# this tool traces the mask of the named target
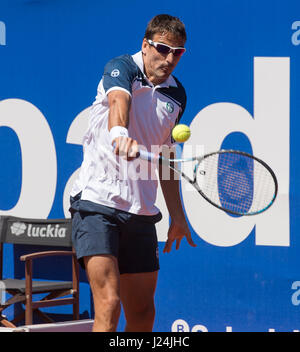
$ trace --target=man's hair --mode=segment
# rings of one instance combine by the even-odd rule
[[[166,14],[160,14],[151,19],[147,26],[144,37],[148,39],[152,40],[154,35],[157,33],[159,33],[163,34],[167,32],[171,33],[177,37],[179,37],[186,41],[186,36],[185,25],[181,22],[179,18]]]

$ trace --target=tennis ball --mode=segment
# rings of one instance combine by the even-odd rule
[[[172,135],[173,139],[177,142],[186,142],[189,138],[191,134],[190,128],[186,125],[182,124],[179,124],[175,126],[172,131]]]

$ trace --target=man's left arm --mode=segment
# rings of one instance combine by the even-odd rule
[[[180,244],[182,240],[185,236],[188,242],[192,247],[196,247],[196,245],[193,241],[191,235],[184,212],[181,200],[180,193],[180,186],[179,181],[175,173],[172,169],[164,170],[168,166],[159,165],[159,177],[162,190],[164,197],[171,219],[171,224],[168,233],[168,238],[165,245],[163,252],[171,252],[173,242],[176,241],[176,250],[179,249]],[[173,158],[172,153],[170,158]]]

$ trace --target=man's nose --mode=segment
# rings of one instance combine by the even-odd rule
[[[176,58],[172,52],[168,53],[168,54],[166,58],[166,61],[170,64],[174,64],[176,62]]]

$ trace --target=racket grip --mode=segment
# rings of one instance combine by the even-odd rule
[[[139,157],[144,160],[151,162],[155,162],[159,159],[159,155],[149,152],[145,150],[141,150],[140,148],[139,153]]]

